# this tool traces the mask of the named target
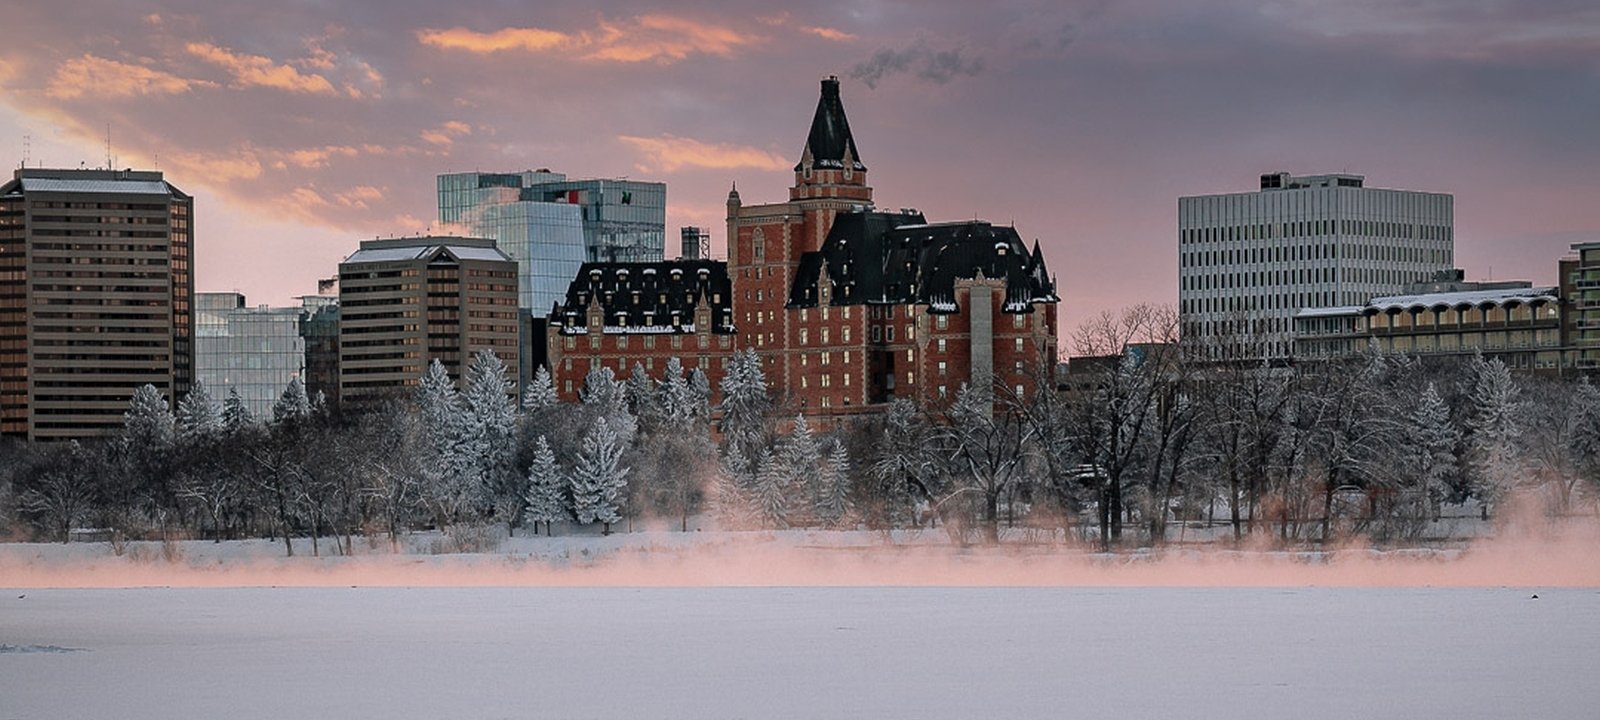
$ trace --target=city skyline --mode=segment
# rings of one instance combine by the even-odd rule
[[[798,156],[811,85],[837,73],[881,208],[915,205],[934,222],[979,217],[1014,225],[1025,241],[1039,240],[1061,282],[1063,337],[1092,314],[1141,302],[1175,303],[1177,292],[1176,206],[1178,196],[1249,191],[1260,173],[1358,172],[1378,186],[1449,193],[1456,197],[1456,263],[1471,278],[1514,278],[1549,284],[1555,258],[1600,233],[1600,218],[1585,199],[1600,152],[1590,131],[1600,102],[1591,59],[1600,45],[1600,12],[1580,3],[1407,4],[1222,3],[1199,10],[1164,2],[1014,3],[992,6],[839,3],[785,11],[778,3],[733,12],[712,1],[654,8],[636,2],[514,11],[489,5],[386,4],[245,9],[172,2],[132,10],[113,4],[13,7],[0,49],[0,160],[58,167],[105,165],[107,132],[117,167],[158,168],[196,197],[197,290],[235,290],[276,306],[311,292],[362,239],[434,231],[434,176],[448,172],[554,168],[578,177],[626,176],[669,184],[668,232],[686,224],[713,228],[713,251],[723,255],[723,199],[735,181],[751,203],[778,201]]]

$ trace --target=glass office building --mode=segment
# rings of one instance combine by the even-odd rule
[[[583,261],[657,262],[664,259],[665,233],[665,184],[605,179],[569,180],[563,174],[541,170],[516,173],[459,173],[439,175],[437,181],[440,225],[469,236],[493,238],[500,249],[519,263],[519,306],[537,316],[543,316],[561,299]]]
[[[195,377],[206,385],[208,392],[219,402],[225,401],[230,390],[236,390],[257,420],[270,419],[273,406],[291,379],[302,375],[305,369],[305,342],[301,333],[302,308],[246,307],[244,295],[237,293],[195,293]]]

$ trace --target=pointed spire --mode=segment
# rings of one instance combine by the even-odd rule
[[[805,163],[803,158],[808,158],[815,168],[842,168],[850,161],[853,171],[865,171],[851,133],[843,108],[839,90],[839,80],[837,76],[830,76],[821,81],[821,94],[803,155],[802,163],[795,167],[796,172],[802,170]]]

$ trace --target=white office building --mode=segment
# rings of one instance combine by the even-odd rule
[[[1183,333],[1205,359],[1287,359],[1293,351],[1294,317],[1301,309],[1359,305],[1376,296],[1400,294],[1405,286],[1453,268],[1453,197],[1448,194],[1365,187],[1364,176],[1347,174],[1296,176],[1281,172],[1261,176],[1259,191],[1180,197],[1178,209],[1179,261],[1179,307]]]

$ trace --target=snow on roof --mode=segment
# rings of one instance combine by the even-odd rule
[[[351,263],[376,262],[391,262],[413,260],[421,256],[421,254],[432,248],[413,246],[409,247],[362,249],[348,257],[344,262]]]
[[[1366,308],[1379,310],[1420,309],[1439,307],[1474,306],[1488,304],[1499,306],[1538,302],[1550,303],[1559,301],[1558,289],[1554,287],[1533,287],[1529,288],[1508,288],[1376,297],[1367,304]]]
[[[421,245],[414,246],[360,249],[345,260],[346,263],[391,262],[399,262],[415,260],[443,249],[447,250],[459,260],[477,260],[510,261],[510,258],[495,248],[455,245]]]
[[[1304,308],[1296,313],[1295,318],[1307,318],[1349,316],[1360,315],[1365,306],[1355,305],[1314,308]]]
[[[460,260],[476,260],[509,261],[509,257],[496,248],[475,247],[469,246],[450,245],[446,248]]]
[[[23,177],[21,182],[25,192],[65,192],[115,194],[136,194],[170,196],[172,192],[165,182],[159,181],[65,179],[49,178]]]

